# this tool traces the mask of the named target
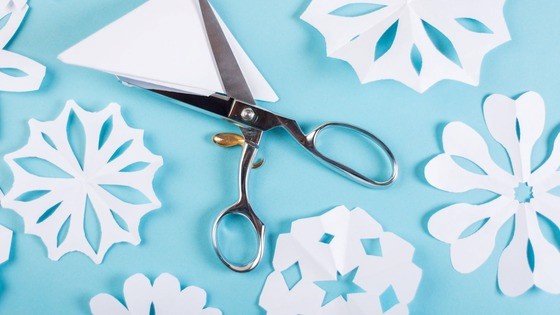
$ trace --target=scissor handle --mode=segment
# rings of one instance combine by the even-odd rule
[[[282,125],[304,148],[316,158],[327,166],[347,177],[357,182],[369,187],[386,186],[394,182],[398,176],[398,164],[393,154],[384,142],[368,131],[356,126],[344,123],[334,122],[323,124],[314,129],[308,134],[304,134],[298,124],[294,120],[281,118]],[[354,132],[368,140],[383,150],[390,162],[392,171],[391,176],[385,180],[376,180],[360,173],[352,168],[330,158],[320,152],[316,145],[316,141],[321,133],[327,129],[337,127],[347,129]]]
[[[253,161],[259,148],[256,144],[260,139],[262,132],[254,130],[242,128],[244,139],[242,154],[239,167],[239,199],[235,204],[221,212],[215,220],[212,229],[212,239],[214,250],[221,261],[230,269],[237,272],[247,272],[252,270],[258,265],[262,258],[265,242],[265,226],[253,211],[248,199],[248,187],[247,183],[250,170],[251,170]],[[219,246],[218,233],[220,223],[227,215],[241,215],[247,219],[251,224],[257,237],[258,249],[255,257],[248,264],[237,264],[230,261],[223,254]]]
[[[256,215],[247,202],[241,201],[222,211],[215,220],[212,229],[212,238],[214,250],[221,261],[230,269],[237,272],[247,272],[253,270],[259,263],[262,257],[264,251],[265,237],[265,226],[261,220]],[[247,264],[236,264],[228,260],[223,254],[219,246],[218,233],[219,224],[227,215],[241,215],[247,219],[251,224],[257,236],[258,249],[255,257]]]

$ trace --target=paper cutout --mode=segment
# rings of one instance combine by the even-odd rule
[[[13,232],[9,229],[6,227],[2,225],[0,225],[0,264],[1,264],[9,260],[11,248]],[[2,190],[0,190],[0,201],[4,196]]]
[[[399,81],[419,92],[423,92],[439,81],[449,79],[475,85],[479,83],[480,67],[485,54],[496,47],[510,40],[509,32],[503,16],[503,7],[505,0],[441,1],[414,0],[313,0],[300,18],[316,28],[326,38],[327,56],[347,61],[353,67],[362,83],[388,79]],[[365,7],[356,14],[342,12],[355,8]]]
[[[279,235],[273,261],[274,270],[268,277],[260,297],[260,305],[270,314],[408,314],[408,305],[414,297],[421,278],[422,271],[412,261],[414,247],[393,233],[383,231],[379,223],[363,210],[358,208],[351,211],[343,206],[339,206],[320,216],[293,221],[290,233]],[[331,283],[346,281],[341,290],[333,294],[324,289]],[[384,305],[384,296],[392,294],[397,297],[390,306]],[[287,273],[296,274],[299,270],[300,276],[295,283],[286,279]]]
[[[204,308],[206,303],[206,292],[199,287],[191,286],[181,290],[181,286],[177,278],[167,273],[165,273],[156,278],[152,287],[149,279],[145,276],[141,274],[135,274],[126,280],[123,288],[125,305],[121,304],[119,300],[108,294],[100,294],[92,298],[90,302],[91,311],[93,315],[105,315],[109,314],[114,315],[176,315],[184,314],[195,315],[221,315],[222,313],[219,309],[213,308]],[[150,311],[153,306],[153,312]]]
[[[224,93],[224,89],[210,48],[199,7],[198,0],[151,0],[62,53],[58,58],[64,62],[91,68],[134,80],[175,90],[204,95],[209,95],[217,92]],[[218,20],[239,63],[240,67],[255,98],[265,101],[274,102],[279,99],[270,86],[246,54],[218,15]]]
[[[510,242],[501,255],[498,268],[498,282],[500,290],[507,296],[519,296],[534,286],[551,293],[560,294],[560,253],[557,247],[543,235],[539,221],[547,218],[557,232],[560,225],[560,198],[550,191],[560,185],[560,136],[556,137],[553,151],[544,164],[532,171],[531,156],[534,144],[542,136],[545,120],[545,108],[543,99],[536,92],[527,92],[515,100],[497,94],[489,96],[484,103],[484,119],[492,136],[509,154],[513,175],[499,167],[491,158],[488,147],[481,135],[468,126],[460,122],[448,123],[443,132],[443,152],[428,163],[425,170],[426,179],[432,186],[448,192],[462,192],[479,189],[496,193],[498,197],[488,202],[478,205],[459,203],[447,207],[435,213],[430,219],[428,225],[429,232],[436,238],[451,245],[450,255],[453,266],[459,272],[468,273],[477,269],[486,261],[494,250],[496,234],[509,219],[514,218],[515,232]],[[481,171],[474,172],[457,163],[454,157],[464,159],[477,165]],[[477,223],[481,226],[474,232],[470,232]],[[531,249],[533,258],[528,254]],[[534,266],[529,262],[534,259]],[[472,234],[464,236],[467,231]]]
[[[120,106],[114,102],[100,112],[87,112],[70,99],[60,115],[54,121],[42,122],[29,120],[30,136],[28,143],[20,149],[4,157],[14,175],[14,185],[1,202],[4,207],[13,209],[24,219],[25,233],[39,236],[47,247],[49,259],[57,260],[66,253],[76,251],[84,253],[96,263],[101,263],[106,252],[115,243],[126,242],[136,245],[140,242],[138,227],[141,218],[147,213],[161,206],[152,186],[152,181],[155,173],[163,164],[162,157],[153,154],[144,146],[142,130],[132,128],[127,125],[120,112]],[[73,145],[70,129],[74,127],[82,132],[86,139],[77,139],[85,148],[81,149]],[[99,230],[85,230],[84,225],[89,222]],[[141,195],[141,200],[127,200],[136,195]],[[93,236],[98,236],[98,242]]]
[[[1,264],[9,260],[11,248],[12,240],[12,236],[13,232],[9,229],[1,225],[0,226],[0,264]]]
[[[45,75],[46,70],[44,66],[24,56],[5,50],[4,49],[16,32],[21,24],[29,8],[27,4],[27,0],[0,0],[0,26],[3,20],[7,22],[0,29],[0,69],[12,69],[23,73],[26,75],[12,75],[0,70],[0,90],[5,91],[20,92],[37,90],[40,86]]]

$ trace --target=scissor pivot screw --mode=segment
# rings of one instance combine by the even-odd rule
[[[247,121],[251,121],[255,119],[256,115],[252,108],[244,108],[241,112],[240,117],[241,115],[242,120]]]

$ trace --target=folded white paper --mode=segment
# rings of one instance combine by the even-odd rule
[[[412,262],[415,247],[393,233],[384,231],[379,223],[363,210],[358,208],[351,211],[343,206],[339,206],[318,217],[302,219],[293,222],[290,233],[282,234],[278,237],[273,262],[274,271],[268,276],[261,294],[259,304],[271,315],[312,315],[408,314],[408,304],[414,299],[423,271]],[[287,277],[291,273],[297,277]]]
[[[20,149],[4,157],[14,176],[13,186],[2,200],[2,206],[15,210],[23,219],[25,226],[25,233],[39,236],[47,248],[49,258],[56,260],[68,252],[77,251],[84,253],[96,263],[100,263],[108,250],[115,243],[126,242],[136,245],[140,243],[139,226],[141,218],[149,212],[159,208],[161,204],[154,191],[152,183],[155,172],[163,165],[162,157],[152,154],[144,145],[142,130],[131,128],[122,117],[119,104],[113,103],[100,112],[89,112],[84,110],[73,101],[68,101],[60,116],[53,121],[40,122],[33,119],[29,121],[30,136],[27,144]]]
[[[510,39],[503,13],[504,0],[471,0],[467,1],[429,0],[312,0],[301,18],[316,28],[325,37],[328,56],[347,61],[353,67],[362,83],[388,79],[397,80],[419,92],[423,92],[439,81],[446,79],[456,80],[473,85],[478,85],[482,60],[489,51]]]
[[[492,254],[498,232],[506,222],[513,218],[515,227],[512,239],[501,255],[498,268],[498,284],[502,292],[509,296],[521,295],[534,286],[551,293],[560,294],[560,254],[556,240],[544,236],[540,225],[549,223],[556,232],[560,226],[560,196],[550,191],[560,185],[560,136],[556,136],[553,150],[547,161],[533,171],[531,159],[533,147],[542,134],[545,122],[545,105],[540,95],[534,92],[527,92],[515,100],[502,95],[490,95],[484,103],[484,117],[489,131],[493,138],[504,147],[509,156],[513,173],[504,170],[493,161],[484,138],[470,127],[460,122],[453,122],[447,125],[443,132],[443,153],[432,159],[425,168],[426,179],[434,187],[451,192],[463,192],[471,190],[486,190],[499,195],[494,200],[478,205],[459,203],[441,209],[429,219],[428,229],[434,237],[451,245],[450,253],[453,266],[459,272],[468,273],[478,269]],[[457,157],[479,167],[478,171],[459,163]]]
[[[15,34],[22,22],[29,8],[27,4],[27,0],[0,0],[0,20],[7,19],[6,23],[0,29],[0,69],[11,69],[22,72],[25,75],[13,75],[0,71],[0,90],[15,92],[31,91],[39,89],[45,75],[45,67],[42,65],[24,56],[5,50],[4,49]]]
[[[206,302],[206,292],[201,288],[194,286],[189,286],[182,290],[179,280],[166,272],[157,277],[152,285],[147,277],[142,274],[136,274],[127,279],[124,284],[124,306],[119,300],[112,296],[104,293],[93,297],[90,302],[91,313],[94,315],[181,315],[185,314],[192,315],[221,315],[222,313],[219,309],[213,308],[205,308]]]
[[[134,80],[172,89],[196,94],[207,95],[217,92],[223,93],[224,91],[208,40],[197,0],[150,0],[136,9],[65,51],[58,56],[63,62],[91,68]],[[219,21],[255,99],[272,102],[277,101],[278,97],[235,39],[227,27],[218,16]]]

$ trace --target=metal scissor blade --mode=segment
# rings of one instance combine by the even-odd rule
[[[208,115],[208,112],[221,117],[227,119],[232,107],[232,103],[230,99],[226,98],[222,98],[216,95],[205,96],[169,91],[163,90],[149,89],[149,91],[171,98],[180,102],[181,105],[191,105],[191,109],[192,108],[205,111]]]
[[[117,76],[120,81],[134,87],[138,87],[178,101],[180,105],[194,109],[203,111],[207,114],[211,113],[222,118],[228,118],[233,104],[232,100],[217,94],[207,96],[185,93],[186,92],[176,91],[155,85],[151,84],[144,84],[143,82],[125,77]]]
[[[210,45],[226,94],[231,97],[250,104],[256,104],[253,96],[237,61],[214,12],[207,0],[199,0],[202,16]]]

